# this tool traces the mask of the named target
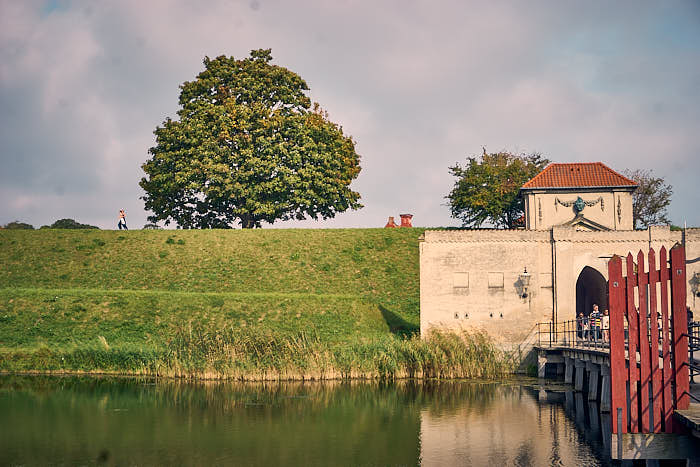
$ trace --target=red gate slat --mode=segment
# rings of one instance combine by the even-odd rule
[[[652,432],[657,433],[661,433],[661,405],[662,401],[661,386],[661,374],[659,366],[659,338],[657,312],[657,294],[658,272],[656,269],[655,252],[650,247],[648,255],[648,261],[649,267],[648,271],[649,291],[650,341],[650,364],[651,362],[652,403],[653,423]]]
[[[686,296],[685,250],[681,245],[677,244],[670,250],[671,264],[670,276],[672,292],[673,347],[673,356],[675,387],[676,410],[681,410],[689,408],[689,383],[687,323]]]
[[[618,424],[617,420],[618,408],[621,408],[623,433],[627,432],[627,407],[626,392],[625,349],[624,326],[625,298],[624,284],[622,276],[622,269],[621,258],[616,255],[608,262],[609,313],[610,342],[611,390],[611,410],[612,432],[618,433]]]
[[[645,262],[644,253],[640,250],[637,255],[638,279],[639,319],[638,329],[639,333],[640,373],[640,407],[641,433],[650,433],[649,385],[651,370],[650,372],[649,339],[647,309],[647,287],[646,275],[644,274]]]
[[[663,379],[663,408],[664,430],[667,433],[672,432],[672,424],[673,402],[671,387],[672,376],[670,356],[669,312],[668,289],[669,273],[666,248],[662,246],[659,253],[660,282],[662,325],[662,345],[663,367],[662,375]]]
[[[635,433],[639,433],[639,425],[637,384],[639,380],[639,374],[637,368],[638,318],[638,314],[635,307],[634,292],[635,281],[634,280],[634,262],[632,254],[628,252],[626,264],[627,275],[626,288],[626,294],[628,329],[629,380],[630,402],[630,432]]]

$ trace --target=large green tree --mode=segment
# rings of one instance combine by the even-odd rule
[[[537,153],[520,156],[505,152],[487,154],[485,148],[481,157],[468,157],[466,165],[462,166],[458,163],[449,168],[451,174],[457,178],[454,187],[447,197],[452,216],[461,220],[464,227],[479,227],[487,221],[497,227],[514,228],[524,212],[523,202],[519,195],[519,191],[523,184],[540,172],[550,162]]]
[[[654,177],[651,171],[639,169],[623,171],[625,175],[639,185],[633,195],[633,225],[637,228],[646,228],[651,225],[662,224],[671,224],[668,215],[667,208],[670,204],[673,191],[671,185],[667,184],[663,177]]]
[[[277,220],[332,218],[336,213],[361,208],[359,193],[351,190],[350,185],[360,172],[360,160],[351,137],[344,135],[342,128],[328,119],[328,115],[305,94],[309,88],[301,77],[288,69],[271,64],[272,57],[270,49],[252,51],[250,57],[238,60],[224,56],[203,59],[205,68],[195,80],[181,85],[178,120],[168,119],[155,130],[156,145],[149,150],[151,157],[142,167],[146,175],[139,184],[145,191],[145,208],[155,213],[147,219],[154,223],[162,220],[166,225],[173,221],[182,228],[229,228],[238,222],[244,228],[260,227],[263,222],[272,223]]]

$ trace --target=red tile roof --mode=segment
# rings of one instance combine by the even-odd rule
[[[602,163],[598,162],[591,163],[553,163],[549,165],[541,172],[522,186],[522,189],[543,188],[595,187],[612,187],[627,186],[634,187],[638,185],[635,182],[611,169]]]

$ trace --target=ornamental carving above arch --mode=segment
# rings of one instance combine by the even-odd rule
[[[590,207],[600,203],[602,212],[604,209],[604,201],[602,196],[600,196],[596,199],[591,201],[584,201],[580,196],[576,199],[571,201],[563,201],[556,197],[555,200],[555,211],[557,210],[557,206],[561,205],[565,207],[572,207],[573,205],[575,212],[580,213],[586,206]]]

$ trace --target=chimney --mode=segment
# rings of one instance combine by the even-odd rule
[[[395,223],[394,218],[393,216],[389,216],[387,224],[386,223],[385,228],[394,228],[399,226]]]
[[[412,227],[411,220],[413,216],[412,214],[400,214],[401,219],[401,223],[400,227]]]

